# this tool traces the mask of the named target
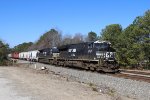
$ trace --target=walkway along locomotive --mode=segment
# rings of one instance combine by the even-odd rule
[[[67,66],[72,67],[85,69],[90,70],[102,71],[107,72],[117,72],[119,68],[117,65],[117,62],[115,58],[115,54],[116,50],[111,47],[111,43],[106,41],[96,41],[94,42],[87,42],[75,44],[64,45],[56,48],[56,47],[39,50],[38,59],[39,62],[51,64],[62,66]]]

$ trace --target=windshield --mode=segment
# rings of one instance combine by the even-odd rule
[[[109,44],[105,42],[103,43],[94,43],[94,45],[95,47],[100,49],[101,48],[108,48],[109,46]]]
[[[51,51],[53,53],[59,53],[59,50],[56,48],[52,48]]]

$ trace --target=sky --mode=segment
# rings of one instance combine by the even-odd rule
[[[122,25],[123,29],[133,22],[134,19],[138,16],[143,16],[145,11],[147,11],[150,7],[150,0],[0,0],[0,39],[7,43],[12,47],[13,47],[24,42],[34,42],[38,40],[41,35],[53,28],[57,29],[58,30],[64,35],[73,35],[77,33],[82,33],[80,34],[86,35],[91,31],[96,32],[98,36],[99,35],[100,35],[102,29],[104,29],[107,25],[114,24],[118,24]]]

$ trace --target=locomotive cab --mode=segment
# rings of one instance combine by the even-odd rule
[[[104,61],[115,61],[115,51],[116,53],[115,48],[114,50],[111,46],[111,43],[106,41],[100,41],[102,42],[97,41],[95,42],[94,43],[94,44],[97,49],[96,54],[97,58],[102,59],[104,59]]]
[[[59,57],[59,49],[58,51],[57,47],[52,47],[54,48],[48,48],[39,50],[39,56],[42,57],[47,57],[54,58]]]
[[[53,49],[52,47],[50,51],[51,53],[53,58],[58,58],[59,56],[59,49],[58,51],[57,47],[53,47]]]

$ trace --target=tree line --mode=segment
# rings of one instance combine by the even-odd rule
[[[122,29],[122,26],[118,24],[112,24],[107,26],[102,30],[101,35],[101,36],[103,40],[107,40],[111,42],[113,47],[116,49],[117,53],[117,59],[122,66],[137,67],[141,68],[145,67],[150,69],[150,10],[147,10],[144,15],[136,17],[134,21],[128,27],[124,29]]]
[[[53,29],[49,30],[49,31],[45,33],[41,36],[40,37],[35,43],[28,48],[28,50],[32,50],[39,49],[47,48],[56,47],[69,44],[73,44],[85,42],[90,41],[98,40],[97,35],[96,33],[91,31],[91,32],[88,33],[88,36],[84,36],[80,33],[76,33],[74,36],[70,35],[68,35],[62,36],[62,33],[56,30],[56,29]]]

